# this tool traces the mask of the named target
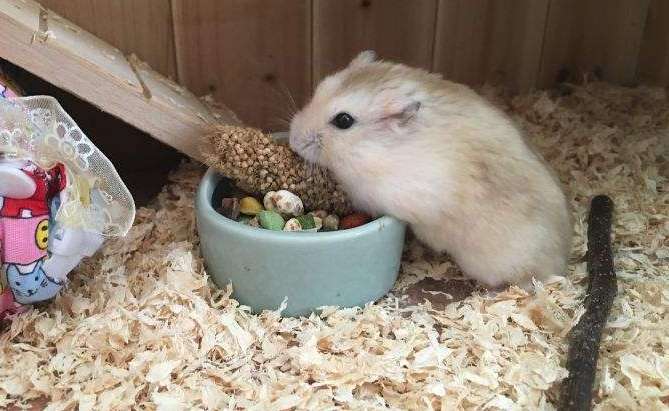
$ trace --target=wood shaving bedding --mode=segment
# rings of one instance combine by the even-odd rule
[[[151,207],[140,209],[128,238],[111,242],[73,274],[69,287],[51,304],[16,318],[0,336],[0,407],[25,406],[48,397],[50,410],[161,409],[330,410],[334,409],[433,410],[481,409],[486,410],[553,410],[560,382],[565,376],[566,335],[583,312],[581,304],[585,284],[585,222],[590,195],[608,193],[616,203],[614,246],[620,291],[603,337],[595,399],[597,410],[669,410],[669,189],[669,102],[663,89],[615,87],[598,82],[564,89],[561,96],[542,91],[510,99],[491,90],[482,90],[518,120],[567,186],[576,218],[574,247],[568,277],[537,285],[534,297],[514,287],[493,297],[477,292],[436,309],[428,302],[408,304],[404,289],[426,278],[454,281],[461,277],[454,265],[411,241],[406,250],[401,276],[392,295],[363,309],[326,308],[320,316],[281,319],[277,311],[254,315],[231,298],[231,289],[216,290],[208,281],[199,252],[193,212],[193,196],[203,169],[191,163],[182,165]]]

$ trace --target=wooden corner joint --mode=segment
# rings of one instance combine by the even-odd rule
[[[125,56],[126,59],[129,65],[136,77],[138,82],[142,89],[142,93],[144,97],[149,101],[152,97],[152,93],[141,75],[138,67],[144,64],[134,53],[130,54]]]
[[[48,25],[49,11],[40,5],[40,8],[38,22],[38,26],[32,36],[31,43],[38,41],[45,43],[49,38],[52,34],[49,30]]]

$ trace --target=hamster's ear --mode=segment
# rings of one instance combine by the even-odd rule
[[[420,101],[410,100],[402,102],[396,102],[393,104],[386,105],[385,111],[382,116],[382,121],[385,121],[392,125],[403,126],[410,122],[415,116],[421,106]]]
[[[373,62],[376,58],[376,53],[372,50],[365,50],[360,53],[353,59],[349,65],[349,67],[359,67]]]

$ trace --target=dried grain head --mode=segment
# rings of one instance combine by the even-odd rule
[[[285,144],[276,141],[258,129],[228,125],[221,125],[204,137],[201,149],[206,164],[234,181],[238,187],[246,191],[263,195],[267,192],[285,189],[297,194],[302,200],[307,210],[324,209],[341,215],[351,212],[351,206],[342,189],[327,170],[306,163]]]

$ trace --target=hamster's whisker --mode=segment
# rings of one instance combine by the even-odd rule
[[[290,125],[290,120],[285,118],[281,116],[272,116],[269,121],[271,123],[277,126],[279,126],[283,128],[288,128]]]
[[[293,111],[290,113],[291,117],[296,114],[299,109],[295,100],[292,94],[289,89],[284,82],[279,80],[277,83],[281,89],[287,97],[290,104],[289,108]]]
[[[293,117],[293,114],[289,113],[288,111],[284,109],[280,109],[277,107],[272,114],[272,118],[273,120],[277,120],[283,122],[281,123],[289,126],[291,122]]]
[[[277,79],[276,83],[276,87],[271,87],[277,97],[281,100],[281,105],[284,109],[286,115],[291,118],[296,114],[299,109],[298,108],[295,100],[290,92],[290,91],[283,81]]]
[[[276,127],[282,130],[286,129],[289,125],[289,124],[291,124],[281,117],[273,116],[268,119],[268,125],[271,127]]]
[[[312,162],[307,162],[307,174],[308,176],[312,176],[316,174],[316,165]]]
[[[296,112],[296,109],[292,107],[294,101],[276,87],[271,87],[272,92],[269,97],[276,103],[271,104],[271,114],[275,117],[282,121],[276,125],[286,128],[290,125],[292,119]]]

